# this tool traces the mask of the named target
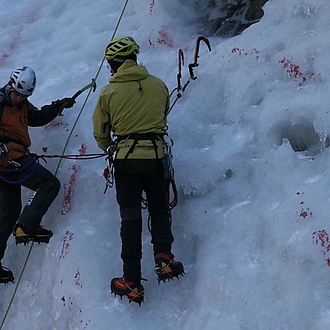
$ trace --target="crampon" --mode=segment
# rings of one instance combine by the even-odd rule
[[[53,235],[52,231],[44,228],[40,226],[35,228],[29,228],[31,227],[21,225],[17,225],[14,230],[13,234],[15,238],[16,244],[17,245],[22,243],[25,245],[29,243],[31,241],[38,243],[38,244],[43,243],[49,243],[50,239]]]
[[[14,278],[13,274],[11,270],[0,265],[0,283],[2,283],[6,284],[10,282],[14,283]]]
[[[121,278],[113,278],[110,285],[111,293],[113,293],[116,295],[114,296],[119,295],[122,300],[123,295],[124,296],[125,296],[129,299],[129,303],[134,302],[140,305],[144,300],[144,287],[141,285],[130,281],[126,281],[123,277]]]
[[[165,253],[159,253],[155,255],[155,271],[158,277],[158,283],[162,282],[161,281],[165,282],[175,278],[179,278],[180,274],[182,277],[185,273],[184,272],[184,268],[182,263],[174,260],[171,256]]]

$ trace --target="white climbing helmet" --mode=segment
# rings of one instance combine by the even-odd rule
[[[34,71],[30,68],[26,66],[25,66],[18,68],[14,71],[12,73],[10,77],[9,85],[17,92],[23,95],[28,96],[32,95],[34,91],[36,84],[36,76]]]

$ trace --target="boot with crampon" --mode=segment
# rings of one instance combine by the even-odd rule
[[[184,276],[184,268],[182,263],[174,260],[173,255],[171,255],[167,253],[157,253],[155,256],[155,270],[158,277],[158,282],[162,281],[166,281],[174,278],[174,277],[178,278],[180,274],[181,275]]]
[[[2,266],[0,262],[0,283],[5,283],[5,284],[9,282],[13,282],[14,280],[13,274],[11,270]]]
[[[134,302],[139,304],[140,306],[144,299],[144,288],[141,284],[126,280],[125,280],[124,276],[120,278],[113,278],[111,281],[110,289],[111,287],[111,292],[121,297],[126,296],[129,300],[129,302]]]
[[[16,242],[16,245],[23,243],[24,243],[25,246],[29,241],[31,241],[39,243],[49,243],[50,238],[54,235],[53,234],[51,230],[48,230],[40,226],[34,227],[27,226],[19,224],[17,224],[14,229],[13,234],[15,238]]]

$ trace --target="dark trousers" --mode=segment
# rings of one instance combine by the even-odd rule
[[[164,252],[171,255],[171,249],[174,239],[171,230],[170,212],[166,196],[166,183],[161,159],[155,159],[133,160],[115,160],[115,177],[117,200],[120,208],[121,220],[121,232],[122,248],[121,257],[123,261],[123,270],[125,279],[130,281],[139,282],[141,278],[142,238],[142,217],[141,204],[143,190],[146,194],[149,214],[151,221],[151,234],[154,254],[160,252]]]
[[[60,188],[60,182],[55,176],[41,165],[37,163],[28,167],[22,171],[9,173],[0,171],[0,175],[6,180],[12,183],[8,183],[0,178],[0,260],[3,258],[8,239],[13,230],[14,226],[17,222],[21,224],[33,227],[40,225],[42,218],[47,211],[49,207],[56,197]],[[22,212],[21,191],[21,185],[35,192],[25,206]],[[29,157],[23,157],[18,161],[23,166],[32,159]]]

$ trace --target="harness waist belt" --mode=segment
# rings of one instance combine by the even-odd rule
[[[158,139],[158,140],[153,139],[153,140],[148,139],[142,140],[135,140],[130,138],[125,140],[120,141],[117,145],[118,150],[116,156],[117,159],[155,159],[164,157],[164,145],[162,141]]]
[[[126,139],[139,140],[163,140],[164,133],[134,133],[124,136],[117,136],[117,141],[119,142]]]

